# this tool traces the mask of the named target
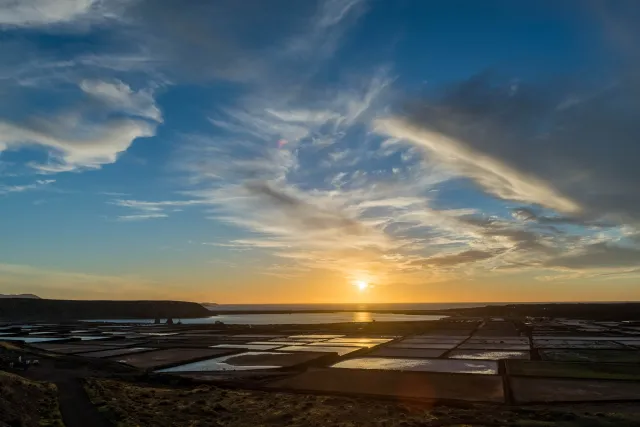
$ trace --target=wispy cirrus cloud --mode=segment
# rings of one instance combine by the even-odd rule
[[[31,184],[13,185],[0,185],[0,195],[12,193],[19,193],[34,190],[38,190],[50,185],[56,182],[55,180],[37,180]]]
[[[137,213],[117,216],[117,220],[126,222],[165,218],[169,217],[169,213],[177,211],[184,207],[204,204],[201,200],[173,200],[157,201],[153,202],[128,199],[117,199],[108,203],[124,208],[128,208]]]
[[[451,209],[434,206],[442,184],[461,177],[471,177],[486,191],[498,198],[532,204],[573,215],[581,213],[582,206],[544,179],[467,146],[464,141],[419,126],[409,119],[389,114],[390,89],[394,79],[388,68],[382,67],[367,78],[346,79],[331,90],[314,91],[313,87],[300,91],[296,83],[308,81],[306,75],[296,80],[279,80],[268,74],[252,82],[252,91],[235,105],[220,109],[209,117],[213,128],[211,135],[194,135],[186,138],[179,157],[180,168],[188,173],[195,188],[187,193],[211,206],[210,218],[251,232],[250,238],[215,243],[222,247],[266,251],[286,262],[276,264],[280,273],[283,265],[337,272],[346,277],[370,276],[389,281],[436,280],[474,269],[537,268],[564,249],[582,244],[573,231],[530,223],[531,216],[524,218],[525,207],[516,216],[490,217],[480,216],[475,208]],[[276,56],[269,68],[287,63],[287,56]],[[312,44],[316,36],[298,35],[303,39]],[[565,218],[562,225],[567,225],[569,217],[553,216],[547,218]],[[340,35],[345,28],[336,22]],[[313,19],[324,20],[321,12]],[[271,87],[280,89],[276,97]]]
[[[394,138],[407,141],[426,149],[440,161],[446,163],[454,170],[463,175],[471,177],[489,192],[501,198],[542,205],[561,212],[576,213],[580,211],[580,206],[567,197],[561,194],[542,178],[524,173],[495,158],[475,150],[461,142],[442,133],[432,131],[415,125],[408,121],[397,118],[379,120],[376,124],[376,130]]]
[[[0,27],[14,32],[0,48],[0,92],[6,99],[21,100],[46,93],[53,101],[19,114],[0,105],[0,152],[36,151],[30,164],[37,173],[96,170],[113,163],[139,139],[153,137],[165,121],[157,93],[188,83],[203,88],[203,98],[211,94],[211,83],[225,87],[212,100],[192,99],[212,106],[177,125],[194,126],[195,131],[168,129],[159,146],[174,138],[178,146],[171,155],[172,167],[187,177],[181,196],[149,201],[143,196],[106,194],[122,213],[115,220],[127,222],[166,218],[179,210],[197,206],[208,218],[240,235],[217,241],[203,236],[206,243],[231,250],[254,251],[273,264],[263,269],[265,274],[294,279],[320,268],[343,277],[390,283],[424,283],[466,276],[524,271],[536,276],[595,274],[630,274],[639,243],[621,230],[637,227],[640,209],[636,188],[638,124],[632,112],[638,109],[638,85],[634,73],[618,76],[600,86],[499,82],[483,74],[413,99],[400,94],[420,92],[411,81],[422,78],[390,64],[353,68],[340,50],[374,3],[363,0],[202,2],[140,0],[115,2],[58,0],[49,2],[13,3],[0,13]],[[72,41],[54,52],[38,40],[23,40],[21,31],[42,29]],[[27,183],[4,192],[29,191],[43,185]],[[85,49],[78,36],[90,35],[98,44]]]

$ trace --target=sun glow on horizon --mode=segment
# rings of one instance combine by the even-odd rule
[[[364,291],[369,287],[369,283],[365,281],[360,280],[354,282],[355,286],[357,287],[359,291]]]

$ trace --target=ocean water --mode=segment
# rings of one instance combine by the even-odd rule
[[[488,305],[504,305],[510,303],[354,303],[350,304],[230,304],[204,305],[213,312],[236,311],[313,311],[322,310],[353,311],[386,310],[413,311],[430,310],[439,310],[459,308],[463,308],[480,307]]]
[[[309,313],[299,312],[288,314],[269,313],[261,314],[223,314],[206,318],[186,319],[180,319],[183,324],[211,324],[219,321],[228,324],[253,325],[290,324],[321,324],[384,321],[384,322],[401,321],[415,321],[438,320],[447,316],[433,315],[414,315],[383,313],[361,312],[342,312],[320,313]],[[101,320],[92,320],[89,322],[103,322],[126,323],[149,324],[154,322],[154,319],[105,319]],[[163,324],[166,319],[162,319]]]

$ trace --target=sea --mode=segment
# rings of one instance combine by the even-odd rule
[[[480,307],[490,305],[505,305],[511,303],[499,302],[501,303],[491,302],[487,303],[333,303],[311,304],[219,304],[215,305],[203,304],[212,311],[220,312],[225,311],[261,311],[265,312],[272,311],[352,311],[383,310],[413,311],[436,310],[463,308]]]
[[[209,324],[217,322],[222,322],[226,324],[252,325],[318,324],[382,322],[439,320],[448,316],[399,313],[380,313],[376,310],[391,310],[402,312],[474,307],[489,305],[500,305],[508,303],[397,303],[395,304],[220,304],[214,305],[202,304],[217,315],[209,317],[190,319],[174,319],[175,322],[179,320],[184,324]],[[100,319],[91,322],[109,322],[147,324],[153,323],[154,319]],[[262,312],[258,314],[236,312],[248,312]]]

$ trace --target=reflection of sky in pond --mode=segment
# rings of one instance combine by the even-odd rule
[[[225,361],[232,358],[238,357],[238,355],[230,355],[181,365],[175,367],[162,369],[155,372],[185,372],[218,371],[241,370],[270,369],[276,369],[281,367],[279,366],[238,366],[226,363]],[[242,356],[261,355],[278,355],[281,353],[265,352],[249,352],[241,354]]]
[[[75,336],[71,336],[71,338],[79,339],[83,341],[96,340],[102,340],[112,338],[109,336],[77,336],[73,335]]]
[[[472,344],[488,344],[486,343],[495,344],[516,344],[529,345],[529,339],[511,338],[491,338],[487,339],[477,338],[471,338],[466,342]]]
[[[411,343],[418,344],[460,344],[465,339],[443,338],[409,338],[402,340],[402,344],[407,344]]]
[[[472,361],[458,360],[436,359],[383,358],[371,357],[369,358],[356,358],[340,362],[332,366],[336,368],[390,370],[459,373],[490,374],[498,374],[498,363],[494,361]]]
[[[326,341],[327,344],[336,343],[352,343],[373,344],[378,344],[385,343],[391,341],[391,339],[385,338],[378,338],[356,337],[347,337],[343,338],[337,338]]]
[[[449,353],[449,358],[456,359],[471,359],[490,360],[513,359],[524,359],[528,360],[530,357],[528,351],[505,351],[485,350],[487,351],[479,350],[456,350]]]
[[[471,343],[467,342],[467,343],[462,344],[457,348],[462,349],[473,349],[477,350],[492,349],[499,350],[522,351],[526,351],[530,349],[530,345],[520,344],[491,343]]]
[[[34,343],[52,341],[57,341],[62,340],[67,338],[61,338],[39,337],[2,337],[1,341],[23,341],[26,343]]]
[[[533,335],[534,340],[567,340],[590,341],[607,341],[611,340],[618,341],[636,340],[639,338],[637,336],[633,337],[629,336],[569,336],[561,336],[539,335]]]
[[[453,348],[458,344],[452,343],[418,343],[410,342],[408,343],[402,342],[390,345],[390,347],[394,348],[419,349],[449,349]]]
[[[156,336],[169,336],[178,335],[178,332],[156,332],[148,333],[144,332],[143,335]]]
[[[583,348],[590,349],[588,348],[613,349],[623,349],[626,347],[622,344],[619,344],[613,341],[589,341],[567,340],[534,340],[535,346],[539,348]]]
[[[371,343],[351,342],[316,342],[307,344],[309,346],[322,346],[326,347],[327,346],[350,347],[365,347],[370,348],[379,345],[379,343]]]
[[[279,351],[295,351],[318,352],[332,352],[336,353],[341,356],[362,349],[362,347],[348,347],[326,346],[304,346],[292,346],[280,348]]]
[[[305,339],[303,338],[320,339],[328,339],[344,337],[344,335],[319,334],[304,334],[300,335],[293,335],[288,338],[294,339],[298,338]]]
[[[237,344],[220,344],[209,346],[212,348],[236,348],[241,349],[264,350],[269,350],[277,348],[282,345],[277,345],[272,344],[268,345],[264,344],[245,344],[239,343]]]
[[[296,345],[305,344],[298,341],[253,341],[248,343],[254,345],[254,344],[259,345],[272,345],[270,346],[279,345],[287,345],[285,346],[292,345]]]

